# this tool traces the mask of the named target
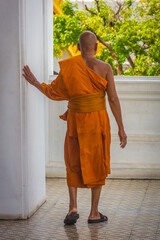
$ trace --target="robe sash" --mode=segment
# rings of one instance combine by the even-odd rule
[[[92,112],[106,109],[106,101],[105,92],[103,91],[99,92],[97,92],[92,94],[88,94],[76,96],[69,99],[68,105],[68,109],[72,111],[79,112]]]
[[[92,94],[88,94],[76,96],[69,99],[68,104],[68,109],[75,112],[84,112],[82,113],[89,112],[93,112],[101,110],[106,110],[106,98],[105,93],[104,91],[100,91]],[[64,113],[65,114],[58,116],[62,119],[66,121],[67,120],[68,110]]]

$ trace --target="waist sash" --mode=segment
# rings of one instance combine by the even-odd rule
[[[76,96],[69,99],[68,105],[68,109],[72,111],[79,112],[92,112],[101,110],[105,110],[106,108],[106,101],[105,92],[103,91],[99,92],[97,92],[92,94],[88,94]]]

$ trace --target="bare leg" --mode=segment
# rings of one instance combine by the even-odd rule
[[[100,219],[100,216],[98,210],[98,205],[101,192],[102,188],[102,185],[101,187],[95,188],[91,188],[92,197],[91,200],[91,209],[90,214],[88,219]]]
[[[75,187],[68,187],[70,199],[69,207],[69,211],[68,215],[72,213],[72,212],[76,212],[77,214],[77,188]]]

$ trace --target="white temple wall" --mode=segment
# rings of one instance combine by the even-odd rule
[[[118,131],[117,125],[109,106],[108,99],[107,100],[107,108],[111,125],[111,173],[108,177],[115,178],[160,178],[160,77],[115,77],[115,83],[121,106],[123,120],[126,132],[128,138],[128,142],[125,148],[121,149],[119,144]],[[56,177],[65,176],[64,153],[64,140],[66,128],[66,123],[58,117],[61,114],[67,109],[67,102],[56,102],[49,99],[49,130],[50,128],[49,137],[49,157],[46,163],[46,174],[51,177],[58,176]],[[51,82],[53,78],[49,80]]]

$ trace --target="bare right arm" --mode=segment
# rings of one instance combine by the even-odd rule
[[[27,81],[32,85],[34,86],[42,92],[41,89],[41,84],[40,83],[33,74],[30,69],[28,65],[24,66],[23,69],[24,73],[22,74]]]
[[[124,130],[123,122],[122,119],[121,108],[118,96],[117,95],[117,94],[114,81],[114,77],[112,68],[108,63],[107,65],[107,74],[106,78],[108,82],[107,90],[106,90],[108,97],[109,104],[112,112],[114,116],[118,126],[118,133],[120,141],[120,145],[122,149],[123,148],[126,146],[127,142],[127,136]]]

